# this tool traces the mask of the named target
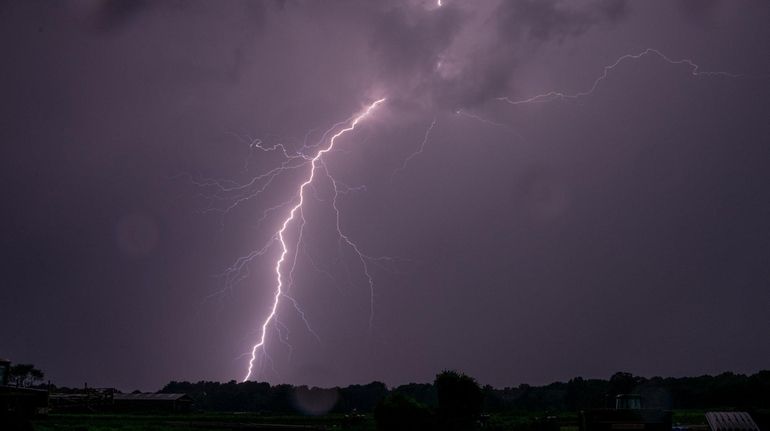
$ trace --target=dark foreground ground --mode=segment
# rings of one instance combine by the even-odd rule
[[[267,416],[244,413],[192,413],[175,415],[129,414],[52,414],[32,420],[32,426],[35,431],[103,431],[111,430],[135,431],[195,430],[218,430],[295,431],[329,430],[344,430],[357,431],[374,430],[375,426],[370,416],[352,420],[343,416],[325,416],[319,417],[297,416]]]
[[[119,430],[126,431],[207,430],[303,431],[320,430],[359,431],[372,431],[376,429],[373,418],[369,415],[353,418],[340,415],[331,415],[315,417],[303,416],[267,416],[248,413],[191,413],[162,415],[142,414],[50,414],[33,420],[32,424],[34,431],[98,431]],[[558,431],[577,431],[577,416],[576,412],[546,413],[529,413],[494,415],[488,418],[488,429],[511,430],[530,430],[538,428],[534,424],[546,417],[556,421]],[[706,425],[704,411],[694,410],[679,410],[674,412],[674,424],[687,425]]]

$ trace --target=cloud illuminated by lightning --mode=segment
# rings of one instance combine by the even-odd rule
[[[207,211],[226,213],[266,190],[279,175],[288,171],[308,168],[309,172],[292,197],[263,211],[256,223],[261,222],[275,212],[288,210],[278,229],[270,238],[266,245],[237,260],[225,273],[228,286],[237,283],[248,277],[248,264],[255,258],[266,255],[273,245],[280,244],[281,252],[274,265],[275,283],[271,306],[267,315],[259,326],[259,340],[251,347],[247,373],[243,380],[248,381],[254,374],[255,363],[260,352],[264,355],[268,365],[272,365],[266,350],[267,335],[268,329],[276,329],[279,341],[288,347],[290,357],[293,349],[289,341],[289,328],[279,319],[278,312],[281,303],[286,301],[294,308],[309,332],[320,342],[320,337],[312,328],[305,313],[296,299],[287,293],[293,283],[305,225],[305,219],[303,211],[308,186],[315,191],[314,181],[320,175],[327,177],[333,191],[332,208],[336,215],[336,226],[340,247],[347,247],[357,254],[370,291],[370,309],[369,328],[371,332],[374,316],[374,280],[367,264],[392,258],[370,256],[364,253],[341,228],[339,207],[336,202],[339,196],[365,187],[351,187],[330,176],[323,156],[335,149],[335,143],[338,138],[355,129],[357,125],[373,112],[378,105],[385,102],[384,98],[374,102],[361,112],[347,121],[338,123],[329,128],[314,145],[308,145],[308,139],[312,131],[307,134],[299,150],[293,151],[289,145],[280,143],[268,145],[259,139],[237,136],[254,152],[272,153],[284,159],[279,166],[256,176],[246,183],[240,184],[228,180],[206,179],[193,182],[203,187],[216,187],[218,192],[213,195],[205,196],[213,201],[228,202],[224,208],[210,207]],[[577,99],[592,95],[613,70],[623,62],[638,60],[643,57],[654,56],[672,65],[687,65],[692,76],[721,76],[735,78],[741,75],[724,72],[701,71],[700,66],[688,59],[674,60],[655,49],[650,48],[636,54],[625,54],[603,68],[601,73],[587,90],[571,93],[553,91],[518,100],[500,96],[496,99],[514,105]],[[423,152],[437,121],[435,116],[427,128],[417,150],[410,154],[393,173],[391,177],[407,168],[408,163]],[[455,114],[488,124],[505,128],[523,139],[512,127],[464,110],[456,109]],[[286,238],[288,230],[299,233],[290,245]],[[314,267],[329,278],[335,278],[326,271],[317,267],[310,259]],[[441,0],[437,0],[437,7],[442,7]]]
[[[297,202],[291,209],[274,237],[281,244],[281,253],[274,266],[276,285],[271,309],[261,325],[261,331],[259,341],[253,345],[247,373],[242,381],[246,381],[251,378],[258,350],[265,348],[268,326],[275,320],[281,298],[286,296],[284,290],[284,282],[283,265],[289,253],[289,247],[284,236],[288,228],[296,219],[298,215],[302,219],[302,209],[305,199],[305,190],[308,185],[312,184],[318,169],[323,167],[324,171],[322,156],[333,149],[338,138],[351,131],[379,105],[387,100],[383,98],[372,103],[361,113],[352,119],[349,125],[343,128],[331,136],[326,147],[319,150],[310,161],[310,171],[306,180],[299,186],[298,193],[299,197]],[[339,212],[337,208],[335,199],[335,211],[337,211],[337,228],[345,241],[358,252],[360,258],[365,259],[357,247],[349,238],[341,233],[339,225]],[[373,288],[373,281],[365,265],[365,273],[369,280],[370,287]],[[297,303],[292,299],[293,304],[297,307]],[[304,320],[304,313],[299,310]],[[335,192],[337,192],[337,186],[335,182]]]

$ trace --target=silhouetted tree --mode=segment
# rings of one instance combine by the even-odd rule
[[[486,412],[498,412],[503,411],[505,406],[504,401],[499,391],[495,389],[490,385],[486,385],[482,388],[483,398],[483,410]]]
[[[438,407],[438,400],[435,386],[431,383],[410,383],[396,387],[393,392],[401,393],[415,400],[420,403],[432,408]]]
[[[567,391],[565,397],[565,401],[568,407],[573,410],[576,410],[588,407],[584,395],[586,391],[586,381],[581,377],[576,377],[569,380],[567,384]]]
[[[608,403],[607,407],[614,407],[615,397],[620,394],[628,394],[633,392],[636,387],[644,381],[642,377],[637,377],[630,373],[626,372],[617,372],[612,375],[609,381],[608,396],[607,403]]]
[[[455,371],[444,371],[437,375],[434,384],[436,388],[438,400],[438,419],[443,429],[454,430],[464,430],[473,429],[477,420],[481,414],[484,397],[481,389],[475,379]]]
[[[33,385],[34,383],[42,380],[45,374],[39,369],[35,368],[33,364],[17,364],[10,367],[9,372],[9,381],[13,382],[18,386],[23,386],[25,387]]]
[[[371,412],[388,394],[388,390],[385,384],[381,382],[373,382],[366,385],[353,385],[339,389],[339,399],[334,410],[337,412],[350,412],[354,411],[361,412]]]
[[[418,431],[429,430],[433,428],[431,413],[428,407],[401,393],[394,393],[389,395],[378,404],[374,412],[374,416],[378,431]]]

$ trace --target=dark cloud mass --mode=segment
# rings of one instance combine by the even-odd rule
[[[139,14],[150,6],[148,2],[141,0],[133,1],[105,0],[97,5],[95,15],[97,29],[104,31],[116,30],[125,25],[129,25],[132,19],[137,18]]]
[[[267,243],[286,216],[286,203],[307,173],[307,165],[286,171],[259,195],[238,202],[238,191],[216,191],[213,181],[231,188],[283,163],[281,152],[261,152],[254,143],[308,153],[324,131],[381,97],[389,99],[324,157],[324,169],[338,181],[340,226],[367,256],[393,256],[372,263],[374,314],[370,330],[370,291],[358,257],[336,235],[332,184],[323,174],[308,192],[302,241],[290,289],[318,340],[286,300],[279,309],[280,323],[267,334],[272,365],[258,369],[257,379],[312,385],[339,385],[380,380],[390,384],[429,380],[441,369],[456,368],[496,386],[546,382],[575,376],[606,377],[620,369],[643,375],[692,375],[725,371],[752,372],[767,366],[770,292],[770,174],[767,168],[770,103],[770,9],[766,1],[442,1],[318,1],[138,2],[81,0],[66,2],[0,2],[0,140],[3,144],[0,180],[4,186],[0,356],[37,364],[58,384],[156,389],[169,380],[240,379],[272,298],[275,246],[234,275],[225,273],[232,264]],[[589,90],[608,64],[648,48],[657,48],[674,60],[689,58],[704,71],[725,71],[741,76],[693,75],[691,67],[648,55],[618,63],[589,96],[518,104],[505,103],[555,91],[570,95]],[[290,340],[291,350],[281,343],[277,329]]]
[[[554,39],[561,41],[570,36],[576,36],[588,30],[591,26],[606,20],[616,20],[622,18],[626,13],[628,6],[626,1],[611,0],[583,2],[567,2],[555,0],[535,1],[504,2],[498,6],[496,13],[500,21],[500,30],[503,36],[523,35],[528,38],[543,41]]]

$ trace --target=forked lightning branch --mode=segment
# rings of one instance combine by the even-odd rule
[[[246,381],[250,379],[254,371],[255,362],[259,353],[266,354],[267,331],[276,318],[281,300],[285,296],[284,289],[287,265],[291,248],[297,249],[301,240],[301,234],[291,247],[286,237],[287,230],[300,220],[304,223],[302,209],[305,202],[305,192],[307,187],[312,184],[318,171],[323,168],[322,158],[334,148],[338,139],[349,132],[355,129],[357,125],[371,114],[386,99],[382,98],[374,102],[350,121],[347,126],[339,130],[330,137],[326,146],[321,149],[310,159],[308,175],[298,188],[297,201],[289,211],[280,228],[275,234],[273,238],[279,242],[281,248],[281,252],[274,265],[275,277],[275,289],[270,310],[260,326],[260,337],[252,348],[247,372],[243,380]],[[366,265],[366,258],[357,247],[340,229],[338,217],[337,222],[338,234],[359,256],[370,284],[370,288],[373,288],[373,282]],[[296,260],[296,252],[292,260]],[[337,211],[336,200],[334,206]],[[297,262],[292,262],[292,266]]]

